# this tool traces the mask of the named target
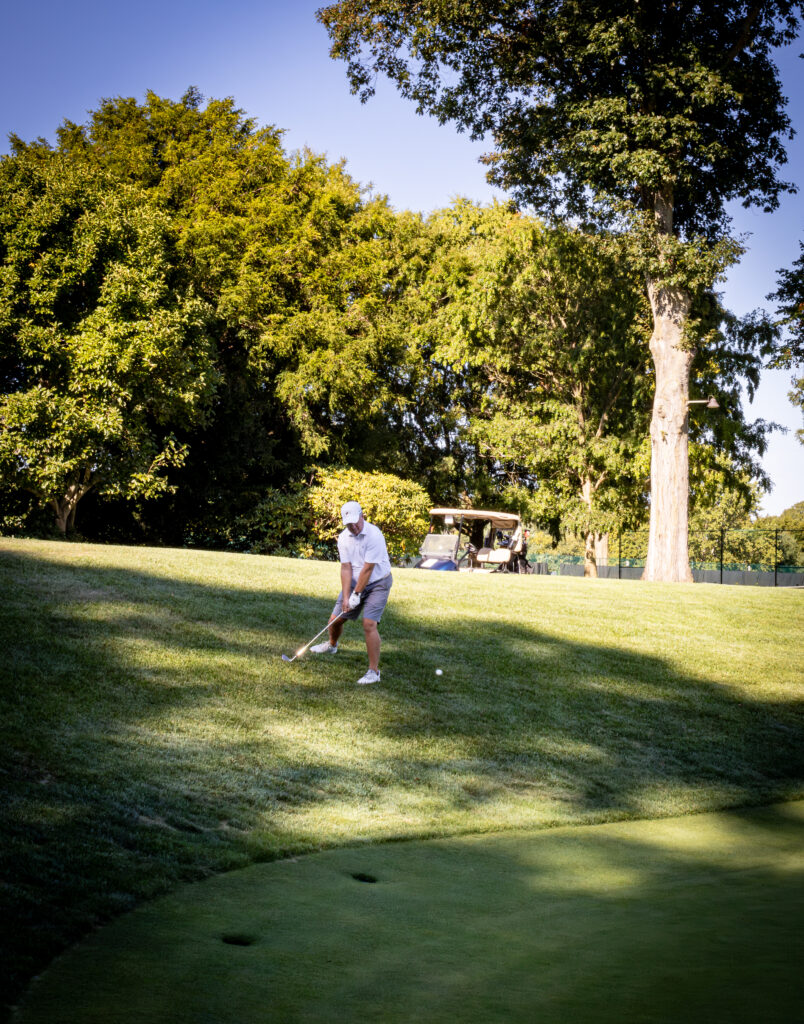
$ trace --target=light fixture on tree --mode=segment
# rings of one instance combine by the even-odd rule
[[[709,396],[707,399],[691,400],[686,401],[688,406],[694,404],[705,404],[708,409],[716,410],[720,408],[719,404],[713,396]]]

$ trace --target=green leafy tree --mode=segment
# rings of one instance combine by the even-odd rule
[[[267,491],[302,478],[310,464],[351,464],[365,470],[382,466],[409,476],[420,471],[417,462],[426,446],[412,416],[427,387],[427,368],[407,331],[400,307],[424,251],[421,218],[394,214],[383,198],[369,195],[342,168],[307,150],[289,157],[281,148],[281,131],[259,127],[229,100],[205,102],[191,89],[176,103],[149,93],[143,103],[123,98],[105,101],[83,127],[66,122],[59,132],[59,148],[73,159],[99,164],[120,179],[147,190],[175,224],[181,266],[189,282],[210,306],[221,381],[209,424],[185,438],[190,453],[182,477],[180,522],[190,522],[191,534],[202,542],[229,536],[232,518],[248,514]]]
[[[369,520],[384,529],[391,558],[402,559],[417,551],[428,525],[429,495],[420,485],[389,473],[363,472],[353,469],[332,469],[321,467],[314,472],[311,483],[279,490],[270,488],[255,506],[231,523],[229,534],[230,546],[250,552],[330,560],[337,559],[336,537],[343,527],[339,510],[346,501],[359,499]]]
[[[175,227],[177,260],[189,285],[208,305],[219,383],[208,421],[180,434],[188,454],[174,495],[154,506],[150,517],[158,536],[211,546],[227,541],[233,518],[246,512],[274,482],[296,478],[303,471],[304,459],[297,431],[276,392],[276,368],[257,351],[267,321],[296,308],[302,275],[293,229],[306,198],[303,168],[292,178],[290,160],[281,148],[281,131],[259,127],[229,100],[205,102],[196,89],[189,89],[177,103],[149,92],[143,103],[124,96],[103,101],[82,126],[66,121],[58,131],[59,149],[71,162],[101,167],[117,180],[146,191]]]
[[[641,523],[646,513],[650,453],[645,439],[654,379],[645,341],[650,334],[650,311],[632,262],[633,237],[551,227],[499,205],[485,208],[461,202],[431,218],[429,225],[442,239],[441,253],[433,262],[423,290],[432,304],[422,322],[423,346],[437,362],[461,374],[460,400],[444,406],[443,415],[459,422],[464,443],[474,449],[474,479],[466,481],[473,499],[519,509],[530,520],[549,525],[555,536],[570,531],[586,540],[586,573],[594,574],[598,557],[606,558],[606,532]],[[749,317],[745,323],[726,313],[712,295],[699,317],[708,334],[707,350],[699,352],[692,371],[696,393],[717,394],[723,406],[717,416],[695,414],[690,429],[699,450],[750,479],[765,480],[751,453],[764,445],[765,425],[746,424],[741,404],[741,386],[757,387],[766,338]]]
[[[690,533],[749,527],[760,508],[761,494],[759,487],[749,474],[742,472],[725,454],[716,452],[707,444],[693,443],[690,447],[691,479],[690,504]]]
[[[235,518],[228,526],[228,546],[253,553],[308,558],[331,558],[331,551],[328,545],[317,544],[312,532],[312,510],[309,498],[309,487],[298,485],[284,490],[269,488],[261,497],[259,502],[242,515]]]
[[[332,544],[343,528],[339,510],[346,501],[355,500],[361,504],[366,519],[381,529],[386,539],[390,558],[400,560],[417,553],[428,527],[429,519],[430,499],[426,491],[414,481],[400,479],[392,474],[375,472],[365,473],[350,469],[319,471],[316,484],[308,492],[313,515],[313,534],[319,542]]]
[[[782,369],[798,369],[802,375],[795,374],[792,381],[793,386],[789,396],[791,401],[798,405],[804,414],[804,243],[801,243],[801,255],[791,268],[779,271],[778,290],[767,298],[777,301],[782,323],[783,337],[770,365]],[[804,427],[796,432],[799,439],[804,445]]]
[[[439,362],[475,368],[483,387],[476,387],[474,404],[468,411],[466,435],[484,459],[501,495],[507,486],[524,486],[529,493],[523,509],[529,518],[585,537],[587,574],[596,575],[597,547],[606,531],[642,512],[648,468],[644,453],[652,377],[645,346],[649,314],[640,284],[623,255],[627,242],[612,236],[551,227],[498,205],[486,209],[464,202],[435,218],[454,232],[456,257],[433,267],[434,316],[427,327],[441,339],[434,353]]]
[[[4,354],[3,394],[0,398],[0,466],[6,483],[22,488],[53,509],[60,532],[73,529],[79,502],[91,491],[138,501],[158,496],[169,487],[167,470],[182,463],[186,451],[173,434],[174,428],[203,422],[216,383],[207,328],[209,310],[174,278],[173,237],[169,220],[136,186],[122,186],[103,172],[75,163],[39,144],[29,148],[15,140],[13,154],[0,162],[0,345]]]
[[[762,497],[760,487],[750,474],[723,451],[718,452],[710,444],[695,442],[690,445],[690,557],[696,568],[719,569],[722,558],[725,569],[751,569],[769,572],[777,568],[794,568],[804,565],[804,501],[778,517],[758,515]],[[637,559],[643,565],[646,552],[644,534],[625,531],[617,543],[623,559]]]
[[[801,501],[784,510],[779,517],[775,517],[777,520],[777,525],[786,529],[797,530],[804,531],[804,501]]]
[[[653,318],[650,348],[656,377],[651,432],[651,529],[646,578],[688,581],[688,385],[696,353],[707,347],[698,312],[724,268],[739,255],[739,247],[728,238],[725,202],[736,199],[772,210],[788,185],[777,176],[790,128],[772,51],[796,38],[802,6],[785,0],[699,3],[664,0],[649,6],[616,2],[592,5],[516,0],[399,3],[395,0],[342,0],[318,11],[333,40],[332,56],[346,60],[352,88],[365,100],[373,93],[377,72],[386,74],[417,107],[478,137],[493,137],[495,150],[488,158],[492,179],[535,210],[581,218],[623,216],[638,226],[644,243],[642,267]]]
[[[760,516],[755,519],[753,525],[763,530],[774,531],[776,538],[776,556],[780,565],[798,568],[804,568],[804,501],[795,504],[786,509],[779,516]]]

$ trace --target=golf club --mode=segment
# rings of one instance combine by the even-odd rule
[[[340,618],[345,617],[345,613],[341,612],[337,617],[330,622],[305,645],[296,651],[293,657],[290,657],[285,654],[281,655],[283,662],[290,663],[294,661],[299,657],[328,629],[332,622],[336,621]]]

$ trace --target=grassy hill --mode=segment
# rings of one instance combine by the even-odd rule
[[[394,839],[649,818],[804,797],[803,647],[804,593],[795,590],[659,585],[549,577],[473,576],[398,570],[383,624],[382,684],[355,687],[366,663],[361,629],[348,625],[339,655],[283,664],[280,653],[291,653],[325,625],[338,584],[336,565],[217,553],[2,540],[0,544],[0,730],[2,903],[0,988],[12,1003],[34,972],[98,924],[186,880],[298,852]]]

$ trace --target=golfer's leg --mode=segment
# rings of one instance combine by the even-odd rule
[[[329,641],[332,646],[336,646],[344,628],[344,619],[336,617],[336,613],[333,612],[333,616],[329,624]]]
[[[381,642],[376,621],[364,617],[363,622],[369,664],[369,668],[377,671],[379,668],[379,663]]]

